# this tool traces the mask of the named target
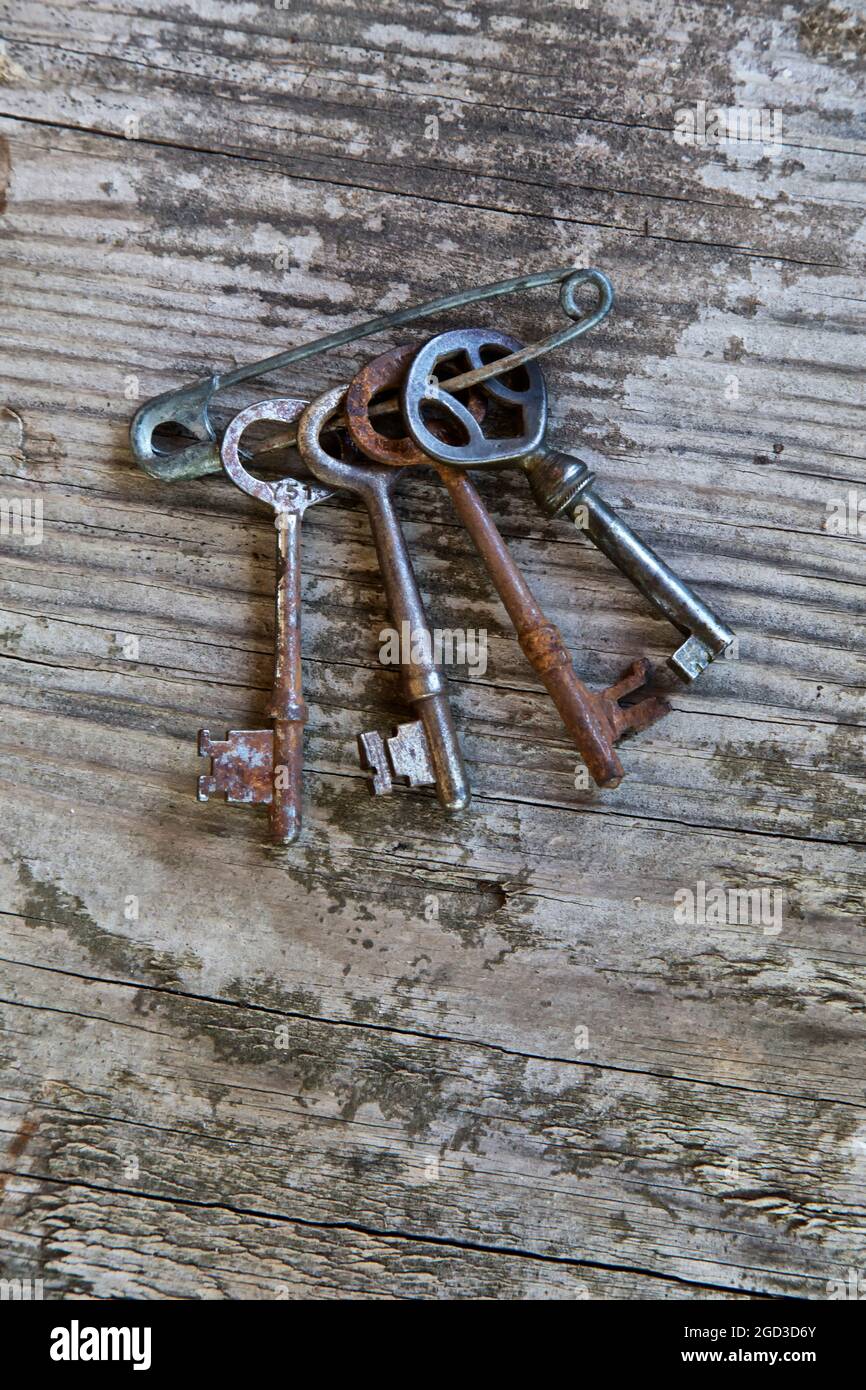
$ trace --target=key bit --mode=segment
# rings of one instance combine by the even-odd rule
[[[627,733],[642,731],[670,712],[670,706],[662,699],[646,695],[628,707],[620,703],[624,697],[637,691],[647,684],[652,675],[652,666],[646,658],[637,658],[626,670],[618,681],[595,697],[603,706],[605,715],[611,726],[613,737],[617,741]]]
[[[362,733],[358,738],[361,767],[371,773],[371,790],[374,795],[383,795],[392,793],[394,781],[404,781],[411,787],[434,785],[436,780],[435,770],[430,758],[426,734],[421,720],[398,725],[393,735],[384,740],[377,731]]]
[[[198,801],[206,802],[210,796],[221,794],[229,804],[270,804],[272,797],[273,730],[260,730],[228,731],[225,740],[212,740],[209,730],[199,730],[198,750],[199,756],[212,758],[210,775],[201,775],[198,780]]]

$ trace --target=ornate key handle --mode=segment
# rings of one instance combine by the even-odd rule
[[[302,812],[303,733],[308,713],[302,690],[300,632],[301,616],[300,571],[300,524],[306,508],[333,495],[330,488],[286,477],[272,482],[256,478],[241,464],[239,446],[242,435],[252,423],[263,420],[283,424],[298,420],[308,402],[287,398],[256,403],[233,418],[222,441],[222,463],[227,474],[240,489],[274,509],[276,532],[275,653],[273,686],[267,713],[273,729],[230,731],[224,741],[212,740],[207,729],[199,732],[199,753],[212,759],[211,773],[199,779],[199,800],[206,800],[211,793],[222,792],[230,803],[269,804],[272,841],[284,845],[292,843],[300,833]]]
[[[283,514],[301,517],[306,507],[333,495],[333,489],[289,476],[271,481],[255,477],[242,465],[239,445],[241,437],[253,423],[262,421],[285,424],[298,420],[309,402],[294,398],[281,398],[254,403],[234,417],[227,428],[221,446],[221,461],[225,472],[241,490],[272,507],[277,517],[277,526]]]
[[[482,365],[452,384],[453,390],[492,380],[568,343],[605,320],[613,304],[614,293],[608,277],[597,269],[564,267],[471,288],[374,319],[226,373],[208,376],[177,390],[160,394],[141,405],[130,426],[130,446],[138,464],[150,475],[168,481],[190,479],[221,470],[218,435],[208,413],[212,401],[219,391],[382,331],[386,331],[445,310],[462,307],[515,292],[559,284],[561,309],[572,322],[565,328],[507,358]],[[159,426],[170,423],[181,425],[196,437],[194,442],[173,453],[162,450],[154,434]],[[590,312],[583,312],[577,304],[577,292],[587,284],[596,289],[596,304]]]
[[[435,375],[440,363],[459,361],[472,374],[490,364],[483,359],[495,351],[502,362],[522,357],[522,344],[510,335],[493,329],[461,329],[439,335],[419,350],[404,380],[401,401],[405,421],[415,442],[440,462],[468,467],[496,467],[519,459],[542,444],[547,425],[547,389],[541,369],[533,359],[522,363],[519,370],[527,376],[526,387],[511,386],[501,378],[484,378],[483,391],[499,402],[521,411],[522,431],[518,436],[488,438],[474,413],[453,395],[454,377],[441,386]],[[449,437],[427,423],[427,416],[431,406],[451,419],[456,437],[465,436],[465,443],[449,443]]]

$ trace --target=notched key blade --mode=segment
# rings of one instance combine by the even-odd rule
[[[388,738],[386,746],[394,777],[399,779],[404,778],[410,787],[422,786],[435,784],[436,779],[423,724],[420,720],[399,725],[393,736]]]
[[[393,784],[390,772],[385,745],[377,731],[369,731],[358,735],[358,742],[361,769],[371,773],[370,786],[371,795],[389,795],[393,788]]]
[[[358,739],[362,769],[372,772],[371,787],[374,795],[391,794],[394,781],[401,781],[412,787],[436,785],[436,777],[423,724],[420,720],[398,725],[393,735],[384,740],[376,731],[362,733]]]
[[[619,703],[624,697],[637,691],[647,684],[652,676],[652,666],[646,658],[639,658],[628,667],[617,682],[598,694],[596,698],[601,701],[613,734],[614,742],[618,742],[625,735],[646,729],[672,711],[667,702],[655,696],[647,695],[627,707]]]
[[[207,801],[211,795],[223,795],[229,804],[238,805],[270,804],[272,798],[273,754],[273,730],[242,730],[228,731],[225,740],[212,740],[209,730],[201,729],[198,738],[198,755],[211,758],[211,773],[199,777],[197,797],[199,801]]]

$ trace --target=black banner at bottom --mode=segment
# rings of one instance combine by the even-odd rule
[[[302,1306],[281,1302],[17,1301],[0,1301],[7,1351],[18,1352],[24,1366],[58,1381],[99,1378],[101,1372],[143,1376],[167,1372],[272,1375],[285,1358],[298,1372],[297,1357],[321,1356],[331,1375],[341,1365],[356,1375],[374,1350],[386,1352],[392,1336],[417,1328],[419,1315],[427,1335],[461,1320],[463,1305],[434,1300],[407,1309],[406,1303],[305,1301]],[[462,1329],[458,1362],[464,1376],[468,1359],[489,1372],[504,1348],[519,1345],[542,1366],[551,1354],[599,1359],[606,1373],[670,1374],[674,1369],[698,1378],[708,1369],[762,1368],[770,1375],[793,1368],[829,1373],[858,1364],[863,1322],[858,1298],[821,1301],[757,1300],[626,1302],[571,1301],[566,1312],[530,1303],[522,1314],[509,1304],[509,1324],[498,1325],[496,1303],[473,1305],[473,1321]],[[425,1351],[420,1372],[443,1374],[455,1347],[449,1339],[438,1358]],[[329,1335],[318,1343],[319,1327]]]

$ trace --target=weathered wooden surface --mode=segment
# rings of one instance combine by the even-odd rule
[[[195,1297],[819,1297],[852,1266],[862,1268],[866,1179],[863,536],[825,529],[832,499],[863,493],[864,164],[862,12],[825,6],[642,4],[457,7],[347,0],[290,10],[255,4],[128,5],[13,5],[0,67],[3,299],[1,452],[4,495],[44,500],[44,543],[2,538],[2,1205],[3,1274],[43,1279],[48,1295]],[[384,609],[365,517],[345,498],[315,509],[304,526],[307,830],[298,848],[268,850],[259,816],[193,800],[197,727],[256,726],[270,685],[271,523],[220,477],[169,488],[134,470],[124,442],[135,388],[141,397],[453,286],[571,261],[602,266],[619,291],[611,323],[549,364],[556,439],[598,453],[601,489],[738,629],[740,650],[687,691],[670,682],[673,716],[623,747],[627,778],[614,794],[574,789],[575,756],[521,654],[470,546],[431,477],[405,483],[402,512],[434,623],[489,629],[487,676],[452,683],[476,796],[458,823],[419,793],[370,804],[355,762],[354,735],[400,716],[395,678],[376,661]],[[675,635],[573,530],[540,519],[518,474],[481,480],[496,518],[588,680],[603,684],[640,651],[662,661]],[[674,111],[701,101],[781,110],[781,144],[686,148],[673,141]],[[783,928],[677,924],[673,895],[698,883],[784,891]],[[473,311],[473,319],[537,337],[554,315],[540,294]],[[301,395],[345,379],[363,355],[347,348],[278,382]]]

